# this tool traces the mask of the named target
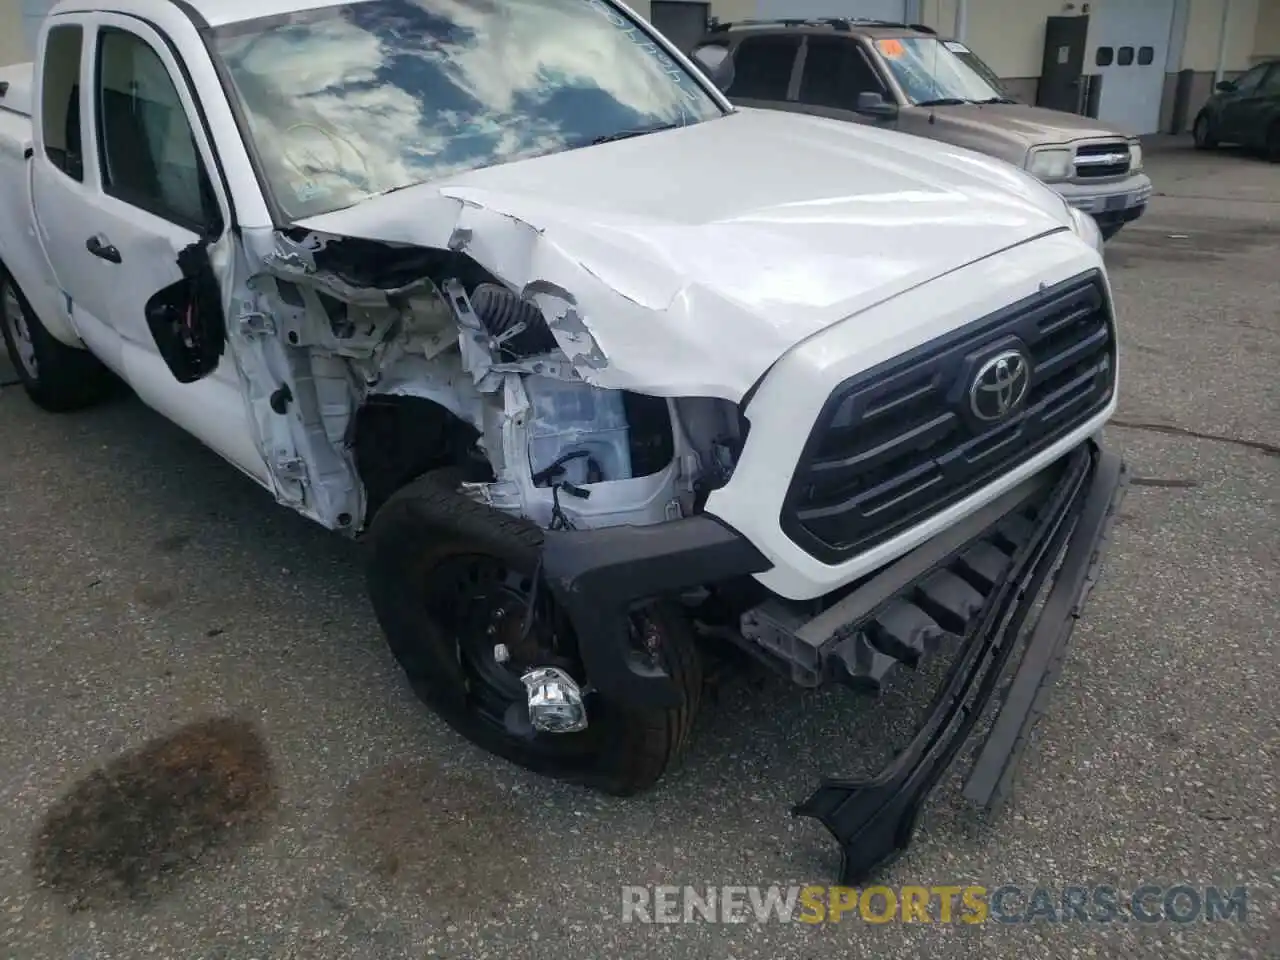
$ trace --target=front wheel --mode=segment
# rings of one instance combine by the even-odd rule
[[[1203,150],[1215,149],[1218,143],[1212,122],[1207,113],[1202,113],[1197,116],[1193,126],[1193,137],[1196,148]]]
[[[429,474],[400,490],[378,511],[368,531],[367,590],[390,648],[418,696],[457,732],[485,749],[534,772],[591,786],[616,795],[632,795],[653,786],[682,755],[701,696],[701,668],[690,628],[680,609],[659,601],[633,614],[632,633],[636,656],[651,658],[664,668],[681,693],[682,705],[670,710],[643,710],[615,703],[591,690],[571,627],[546,588],[534,589],[543,531],[530,522],[497,511],[458,493],[456,472],[447,470]],[[589,724],[582,732],[531,735],[513,731],[508,719],[526,699],[522,673],[539,666],[554,666],[569,674],[583,690]],[[498,643],[505,647],[505,658],[494,655]]]
[[[1271,162],[1276,163],[1280,163],[1280,120],[1274,121],[1268,131],[1265,143],[1265,154],[1267,159]]]
[[[50,334],[36,315],[12,278],[0,269],[0,331],[11,363],[29,397],[43,409],[58,412],[71,411],[92,405],[108,394],[113,382],[110,374],[89,351],[64,345]]]

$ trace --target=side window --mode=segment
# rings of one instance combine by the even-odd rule
[[[1274,66],[1266,76],[1265,80],[1259,85],[1258,92],[1263,95],[1268,96],[1280,96],[1280,66]]]
[[[1259,87],[1264,76],[1267,72],[1267,65],[1262,65],[1253,68],[1246,72],[1236,81],[1236,90],[1241,93],[1253,93],[1257,87]]]
[[[1114,48],[1107,46],[1102,46],[1097,49],[1095,61],[1096,65],[1100,67],[1106,67],[1111,65],[1114,61]]]
[[[799,36],[759,36],[743,39],[734,54],[734,79],[727,92],[729,96],[750,99],[781,101],[786,99],[796,55],[801,43]]]
[[[178,92],[164,65],[153,49],[137,35],[114,28],[104,28],[99,35],[96,80],[97,131],[104,193],[163,218],[201,232],[219,224],[218,209]]]
[[[77,181],[83,181],[82,135],[79,102],[79,79],[83,41],[83,30],[79,25],[53,26],[48,32],[42,78],[41,126],[46,156],[52,164]]]
[[[1123,46],[1119,48],[1117,56],[1117,63],[1121,66],[1127,66],[1132,64],[1134,59],[1134,49],[1130,46]]]
[[[709,43],[698,46],[694,49],[691,55],[694,60],[709,71],[717,71],[729,54],[727,48],[719,44]]]
[[[1143,46],[1138,49],[1138,64],[1142,66],[1152,65],[1154,58],[1154,49],[1150,46]]]
[[[857,106],[858,95],[863,92],[884,92],[884,88],[858,44],[853,40],[810,36],[798,99],[805,104],[852,110]]]

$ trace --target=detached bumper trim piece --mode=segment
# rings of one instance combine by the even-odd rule
[[[955,758],[993,698],[1032,608],[1050,576],[1057,572],[1030,635],[1003,704],[980,751],[965,790],[965,796],[991,808],[1008,793],[1014,767],[1064,657],[1066,645],[1100,565],[1103,544],[1127,486],[1127,470],[1119,457],[1090,442],[1074,453],[1038,515],[1034,534],[1023,543],[1004,582],[991,596],[913,741],[876,778],[861,780],[825,779],[810,797],[793,809],[793,815],[817,818],[833,836],[842,849],[841,884],[858,885],[903,854],[910,843],[924,801]]]

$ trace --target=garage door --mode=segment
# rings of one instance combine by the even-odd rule
[[[903,21],[906,16],[906,0],[758,0],[758,16],[762,18],[796,18],[849,17]]]
[[[1161,101],[1163,96],[1169,37],[1175,0],[1125,0],[1097,5],[1091,30],[1091,55],[1086,57],[1085,72],[1095,72],[1102,77],[1098,111],[1099,119],[1135,134],[1158,132]]]

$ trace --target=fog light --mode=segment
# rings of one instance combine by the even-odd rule
[[[552,667],[540,667],[529,671],[520,678],[526,687],[529,719],[534,729],[540,732],[556,734],[579,732],[587,727],[587,716],[580,689],[574,680],[562,670]]]

